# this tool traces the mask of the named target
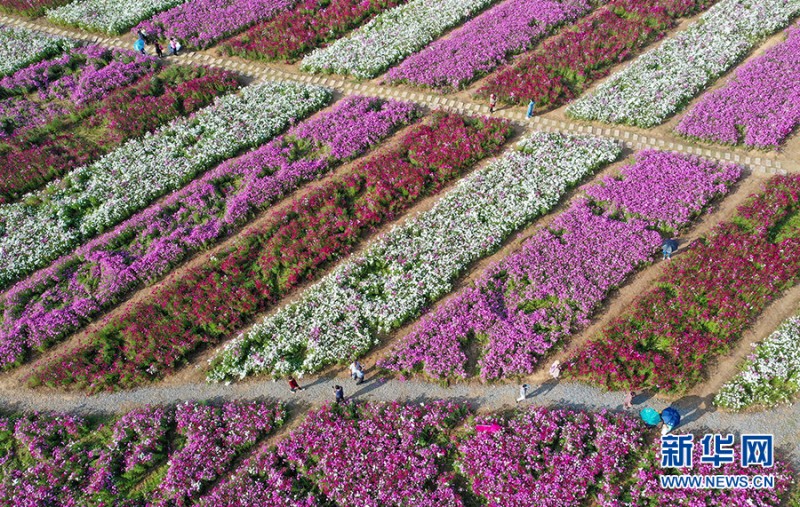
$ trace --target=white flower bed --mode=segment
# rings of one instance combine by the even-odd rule
[[[316,49],[301,62],[301,70],[312,72],[330,72],[340,74],[350,74],[359,78],[371,78],[377,76],[389,67],[422,48],[437,38],[446,30],[458,24],[473,14],[492,4],[494,0],[412,0],[408,3],[397,7],[381,14],[346,38],[340,39],[329,47]]]
[[[104,32],[109,34],[118,35],[128,30],[141,21],[163,11],[184,3],[187,0],[76,0],[71,3],[47,12],[45,17],[54,22],[79,27],[87,30]]]
[[[53,182],[41,191],[26,195],[20,202],[0,206],[0,284],[5,284],[42,266],[91,237],[100,233],[153,202],[157,198],[186,184],[203,171],[247,148],[261,144],[287,127],[293,119],[303,117],[327,104],[330,99],[330,91],[320,87],[290,83],[269,83],[244,88],[241,94],[225,96],[190,118],[180,118],[153,133],[129,142],[92,164],[76,169],[61,180]]]
[[[279,374],[311,372],[364,353],[378,341],[378,334],[395,329],[418,315],[423,308],[451,290],[453,281],[473,262],[497,249],[504,239],[531,220],[552,208],[568,188],[599,167],[616,159],[621,151],[617,143],[606,139],[538,133],[518,144],[519,148],[464,179],[429,211],[408,220],[379,239],[362,255],[344,263],[304,293],[300,300],[283,308],[228,344],[215,360],[208,379],[217,381],[258,372]]]
[[[778,404],[791,402],[793,397],[800,389],[800,317],[792,317],[783,323],[780,327],[758,346],[743,367],[742,371],[731,381],[725,384],[715,398],[715,404],[734,410],[740,410],[754,405],[773,406]]]
[[[629,124],[646,128],[658,125],[668,117],[684,107],[690,99],[734,65],[764,37],[789,24],[800,11],[800,0],[723,0],[713,7],[690,27],[642,56],[597,88],[595,92],[577,101],[567,108],[569,115],[580,119]]]
[[[20,28],[13,28],[0,25],[0,76],[8,75],[26,66],[56,55],[75,45],[74,41]]]

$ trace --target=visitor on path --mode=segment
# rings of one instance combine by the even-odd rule
[[[495,111],[496,106],[497,102],[497,97],[495,93],[490,94],[489,102],[490,114],[494,113]]]
[[[163,48],[157,40],[154,44],[154,47],[158,58],[163,58],[164,56],[163,52]]]
[[[536,105],[535,100],[531,99],[528,105],[527,114],[526,113],[526,118],[530,119],[534,116],[534,112]]]
[[[137,39],[133,46],[135,51],[136,51],[142,54],[146,54],[145,51],[145,42],[143,38],[138,38],[140,39]]]
[[[290,389],[291,389],[292,393],[294,393],[298,390],[304,390],[298,383],[294,377],[289,377],[288,381]]]
[[[335,395],[335,400],[337,404],[343,403],[345,401],[343,387],[339,385],[336,385],[333,387]]]
[[[363,368],[359,361],[353,360],[349,367],[351,379],[357,380],[359,372],[363,380]]]
[[[146,31],[142,29],[137,29],[137,37],[141,39],[146,43],[148,42],[148,35]]]
[[[623,409],[628,410],[632,409],[633,405],[633,399],[635,395],[634,391],[630,390],[628,390],[623,404]]]
[[[663,423],[661,434],[666,435],[676,427],[679,425],[681,418],[680,414],[675,408],[669,407],[662,411],[661,415],[661,419]]]
[[[182,46],[181,45],[179,41],[174,37],[170,37],[168,45],[169,53],[167,54],[178,56]]]
[[[519,396],[516,400],[517,404],[518,403],[525,400],[530,386],[527,384],[522,384],[520,387],[519,392]]]
[[[556,360],[550,367],[549,372],[552,378],[556,380],[559,378],[561,370],[561,365],[560,361]]]
[[[670,260],[672,255],[677,249],[677,243],[674,239],[668,238],[663,241],[662,246],[663,260]]]
[[[640,412],[640,416],[643,421],[649,426],[656,426],[662,422],[662,420],[658,412],[654,409],[649,407],[644,407]]]

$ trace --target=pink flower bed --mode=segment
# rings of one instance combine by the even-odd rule
[[[585,190],[596,202],[580,199],[550,225],[525,242],[521,249],[492,267],[473,285],[463,290],[432,313],[424,317],[396,348],[378,362],[380,367],[405,373],[422,370],[431,378],[466,378],[468,357],[465,350],[474,339],[483,347],[478,363],[482,380],[498,379],[505,376],[530,374],[552,348],[588,323],[592,314],[612,290],[649,259],[661,242],[661,235],[652,229],[656,227],[672,230],[682,227],[712,199],[725,193],[740,175],[740,167],[719,165],[690,156],[646,150],[638,155],[636,162],[621,171],[621,179],[605,178],[602,183]]]
[[[206,48],[218,40],[240,32],[258,21],[267,20],[292,6],[296,0],[193,0],[156,15],[152,18],[137,25],[134,30],[146,30],[148,34],[159,39],[178,38],[186,47],[199,48]]]
[[[585,505],[616,507],[622,488],[620,484],[626,477],[626,469],[643,446],[643,425],[638,419],[625,415],[602,412],[594,413],[538,407],[514,413],[507,421],[494,416],[482,417],[475,422],[483,424],[498,423],[502,429],[493,433],[477,433],[461,441],[458,448],[460,455],[456,466],[470,481],[473,492],[484,500],[488,507],[577,507]]]
[[[323,494],[339,505],[357,505],[361,507],[393,507],[398,506],[433,507],[462,506],[462,502],[453,485],[454,473],[447,471],[448,456],[454,449],[449,432],[465,415],[464,407],[455,403],[435,402],[423,405],[404,405],[396,402],[388,404],[327,405],[320,409],[309,413],[301,426],[278,444],[278,454],[291,463],[302,474],[316,483]]]
[[[591,5],[585,0],[567,0],[563,2],[552,0],[509,0],[490,9],[445,38],[435,42],[422,51],[410,57],[388,72],[386,80],[392,82],[406,82],[417,85],[441,88],[459,88],[507,61],[510,55],[525,50],[555,27],[563,23],[575,20],[579,16],[589,11]]]
[[[735,76],[721,89],[706,94],[682,119],[675,129],[681,134],[707,141],[731,144],[742,143],[749,147],[766,148],[778,148],[800,123],[800,25],[796,25],[787,31],[786,41],[745,65],[737,69]]]

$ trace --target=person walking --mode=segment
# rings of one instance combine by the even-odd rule
[[[171,37],[169,40],[169,55],[173,55],[178,56],[181,48],[182,47],[180,43],[175,37]]]
[[[519,392],[519,396],[516,400],[517,404],[518,403],[525,400],[530,386],[527,384],[522,384],[520,387]]]
[[[154,47],[158,58],[163,58],[164,56],[163,52],[163,48],[157,40],[155,43],[154,41]]]
[[[343,387],[339,385],[335,385],[333,388],[334,390],[336,403],[339,404],[343,403],[345,400],[344,394]]]
[[[362,365],[356,360],[354,360],[349,367],[350,371],[351,378],[356,381],[356,385],[361,384],[364,380],[365,376]]]
[[[668,238],[662,242],[662,248],[663,260],[670,260],[672,255],[677,249],[677,243],[674,239]]]
[[[556,360],[550,367],[549,372],[551,376],[554,380],[558,380],[561,370],[561,365],[560,361]]]
[[[136,51],[142,54],[146,54],[145,51],[145,42],[143,38],[138,38],[134,44],[133,46]]]
[[[489,103],[490,114],[494,114],[496,106],[497,102],[497,97],[495,93],[490,94]]]
[[[623,404],[623,409],[628,410],[632,409],[633,405],[633,399],[635,395],[635,394],[632,390],[628,390]]]
[[[304,390],[304,388],[300,387],[298,383],[294,377],[289,377],[288,382],[290,388],[292,393],[294,393],[298,390]]]
[[[534,112],[536,105],[535,100],[531,99],[528,105],[527,113],[526,114],[526,118],[529,119],[533,117],[534,116]]]

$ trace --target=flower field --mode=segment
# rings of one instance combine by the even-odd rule
[[[771,406],[791,402],[800,388],[800,318],[792,317],[780,325],[778,329],[756,347],[743,366],[741,372],[721,388],[715,399],[717,405],[734,410],[741,410],[754,405]]]
[[[260,22],[242,34],[223,42],[219,47],[224,54],[235,55],[257,60],[294,62],[304,54],[324,44],[337,39],[363,22],[371,19],[378,14],[401,4],[405,0],[371,0],[367,2],[360,0],[301,0],[292,9],[282,12],[267,22]]]
[[[675,392],[683,392],[703,379],[708,363],[719,355],[726,353],[756,316],[783,291],[796,283],[800,272],[800,245],[797,216],[800,212],[800,176],[778,176],[768,181],[763,191],[741,206],[731,220],[722,224],[708,237],[696,242],[670,264],[652,289],[638,297],[629,310],[612,320],[597,337],[575,354],[569,371],[576,376],[613,389],[627,386]]]
[[[701,16],[701,20],[642,56],[598,87],[596,91],[576,101],[567,108],[568,113],[579,119],[628,124],[646,128],[658,125],[684,107],[690,99],[734,65],[751,50],[760,40],[790,23],[800,12],[800,1],[766,0],[756,3],[745,0],[722,0]]]
[[[497,151],[511,132],[506,122],[437,114],[429,122],[414,126],[398,141],[398,147],[356,165],[349,174],[334,178],[306,196],[293,199],[285,211],[274,212],[264,225],[248,232],[241,241],[212,260],[163,285],[150,299],[125,307],[120,317],[98,325],[91,333],[90,344],[55,359],[33,372],[32,382],[83,387],[115,389],[157,378],[183,364],[186,354],[208,342],[214,343],[235,331],[258,313],[267,309],[298,284],[315,278],[329,263],[350,252],[366,233],[401,213],[421,198],[438,192],[444,184],[460,176],[477,161]],[[9,299],[27,307],[9,305],[4,350],[11,351],[29,346],[33,335],[43,339],[64,329],[69,330],[82,323],[80,316],[87,300],[100,300],[108,285],[98,285],[98,290],[70,301],[69,290],[85,279],[85,269],[98,269],[90,264],[70,277],[48,272],[37,282],[42,298],[31,297],[35,292],[21,283]],[[154,263],[154,272],[168,268],[159,262],[184,245],[169,242],[182,227],[158,242],[168,247],[121,272],[120,283]],[[120,263],[111,256],[116,251],[108,249],[109,262],[98,262],[101,276]],[[311,133],[326,124],[312,121],[299,125],[294,135],[304,131]],[[147,242],[146,227],[139,242],[131,242],[132,255]],[[407,104],[389,103],[388,108],[409,111]],[[67,293],[57,304],[48,305],[47,301]],[[255,196],[262,190],[254,184]],[[370,100],[355,99],[356,105]],[[13,318],[17,311],[24,320]],[[207,233],[201,225],[197,233]],[[191,234],[184,243],[191,244]]]
[[[489,435],[473,434],[461,441],[458,448],[457,467],[468,479],[475,494],[491,505],[511,507],[528,507],[533,505],[547,507],[585,505],[586,499],[594,497],[592,504],[605,507],[619,505],[616,501],[621,489],[619,485],[625,476],[631,461],[642,449],[644,442],[644,429],[641,422],[629,416],[609,413],[594,413],[538,407],[527,410],[518,410],[507,421],[493,416],[479,418],[476,423],[486,424],[499,423],[503,430]]]
[[[57,24],[69,25],[96,32],[102,32],[114,35],[122,34],[140,22],[160,12],[172,8],[185,2],[187,0],[142,0],[134,2],[123,0],[74,0],[69,4],[47,11],[46,15],[47,19]]]
[[[494,0],[410,0],[409,2],[382,13],[347,37],[338,40],[326,48],[316,49],[302,60],[301,69],[308,72],[346,74],[359,78],[370,78],[375,77],[400,60],[421,49],[444,32],[490,5]]]
[[[0,117],[3,121],[0,137],[0,203],[8,203],[75,168],[95,160],[129,139],[141,136],[174,118],[191,113],[211,103],[215,97],[238,88],[237,77],[230,72],[200,67],[176,66],[162,68],[155,59],[125,50],[109,50],[95,45],[73,49],[60,57],[34,64],[0,80],[0,95],[9,97],[0,101]]]
[[[743,144],[750,147],[777,149],[800,122],[800,88],[797,84],[797,79],[800,75],[800,25],[796,25],[787,31],[785,41],[751,62],[737,69],[735,77],[720,90],[707,94],[681,120],[675,130],[681,134],[706,141],[730,144]]]
[[[233,464],[234,460],[283,423],[286,413],[283,407],[264,403],[232,401],[216,406],[185,402],[174,408],[151,407],[133,410],[112,423],[97,425],[81,417],[64,414],[29,414],[13,419],[0,418],[0,499],[0,505],[11,505],[8,501],[28,499],[28,503],[14,505],[109,505],[109,501],[116,505],[188,505]]]
[[[424,317],[392,352],[378,362],[382,368],[409,373],[422,369],[430,379],[468,378],[466,349],[476,340],[482,353],[477,363],[482,380],[495,380],[506,376],[530,374],[549,351],[585,325],[607,296],[641,265],[649,262],[662,240],[657,230],[670,232],[685,226],[715,197],[725,194],[740,175],[740,167],[719,165],[689,156],[653,151],[637,153],[635,163],[619,171],[621,179],[605,178],[602,184],[585,188],[587,198],[579,199],[550,225],[525,242],[519,250],[488,269],[475,284],[463,290],[442,306]]]
[[[559,106],[577,97],[595,81],[606,76],[612,66],[626,59],[636,50],[661,37],[675,24],[677,18],[688,16],[707,7],[714,0],[690,0],[686,1],[666,0],[611,0],[584,19],[560,32],[545,42],[533,52],[522,56],[513,63],[490,76],[486,83],[477,90],[476,96],[486,99],[494,92],[500,101],[511,104],[525,104],[532,98],[538,105]]]
[[[232,401],[212,405],[189,401],[173,406],[136,408],[115,419],[82,417],[66,414],[15,414],[0,419],[0,506],[77,505],[99,507],[104,505],[238,507],[272,506],[307,507],[362,505],[369,507],[431,506],[464,506],[476,501],[491,506],[579,507],[590,504],[605,507],[621,505],[616,498],[627,497],[637,507],[664,505],[702,505],[712,507],[777,507],[790,488],[792,468],[778,456],[773,468],[748,467],[728,463],[718,470],[700,462],[700,445],[695,446],[693,470],[660,468],[659,448],[650,443],[654,435],[628,414],[536,407],[474,417],[465,404],[441,401],[422,404],[368,403],[326,404],[299,417],[299,426],[269,442],[265,439],[286,423],[289,412],[273,403]],[[658,484],[658,475],[680,473],[753,475],[766,472],[776,477],[776,489],[720,490],[662,490]],[[488,434],[475,431],[478,425],[496,424],[497,431]]]
[[[575,19],[590,10],[590,4],[584,0],[561,2],[546,0],[511,0],[495,6],[458,29],[447,38],[436,41],[422,51],[410,57],[387,73],[386,80],[390,82],[406,82],[421,86],[457,89],[472,81],[478,76],[489,72],[506,61],[509,55],[520,52],[531,46],[555,27]]]
[[[44,59],[57,55],[71,47],[74,43],[67,39],[48,35],[24,29],[8,27],[0,25],[0,76],[8,75],[26,66]]]
[[[103,310],[119,302],[138,284],[149,284],[163,276],[189,255],[209,246],[248,220],[257,212],[294,190],[305,181],[324,174],[343,161],[356,156],[414,118],[416,109],[409,104],[355,96],[344,99],[331,110],[300,123],[281,136],[241,157],[227,161],[156,206],[139,213],[50,267],[19,283],[1,297],[5,311],[0,333],[5,366],[20,361],[29,349],[42,349],[75,331]]]
[[[321,281],[305,291],[300,300],[284,307],[228,344],[215,360],[209,375],[210,380],[239,378],[262,371],[282,375],[297,372],[310,372],[364,353],[377,343],[379,334],[387,332],[418,316],[422,309],[451,290],[453,282],[470,263],[496,250],[505,237],[555,206],[566,190],[601,166],[619,157],[620,149],[615,142],[599,138],[586,138],[555,134],[538,133],[521,141],[515,150],[462,180],[430,210],[406,221],[379,239],[363,254],[340,265]]]
[[[267,19],[292,7],[296,0],[196,0],[181,4],[167,11],[160,13],[136,26],[136,30],[144,30],[149,34],[159,39],[178,38],[187,48],[206,48],[221,39],[238,33],[258,21]]]
[[[24,16],[39,16],[43,14],[46,9],[57,7],[67,3],[71,0],[0,0],[0,12],[23,15]]]
[[[186,184],[197,175],[244,149],[256,146],[276,135],[295,119],[305,116],[327,104],[331,93],[323,88],[304,85],[273,82],[244,88],[241,93],[220,98],[188,119],[178,118],[154,133],[129,142],[92,164],[75,169],[62,179],[53,182],[40,191],[24,196],[21,202],[0,206],[0,250],[5,254],[0,261],[0,284],[4,285],[37,269],[150,204],[155,199]]]

